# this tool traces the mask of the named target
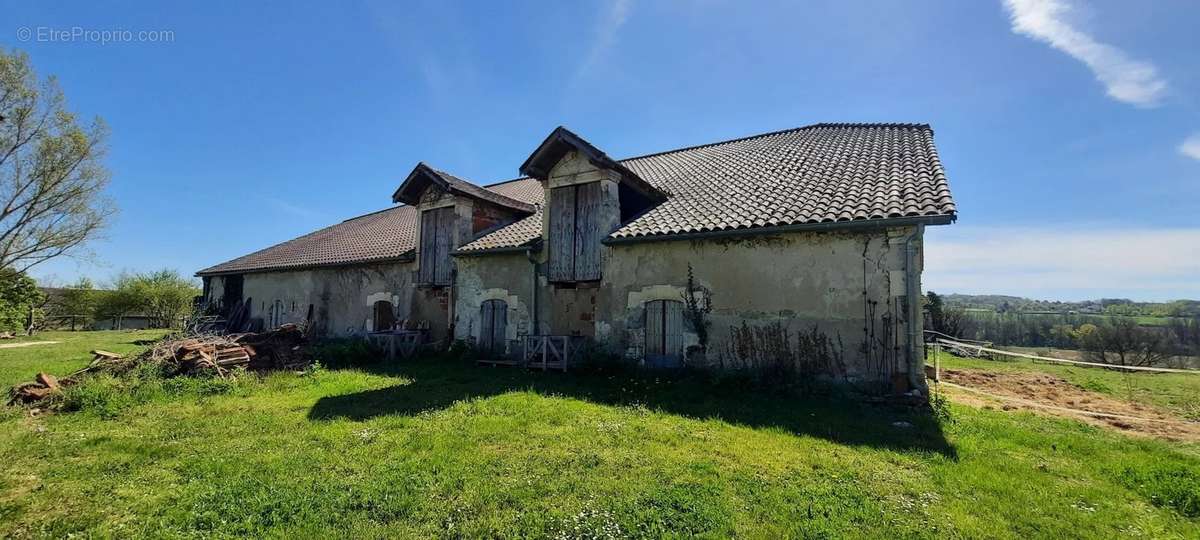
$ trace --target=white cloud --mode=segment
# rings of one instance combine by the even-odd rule
[[[1190,136],[1183,141],[1178,148],[1182,154],[1193,159],[1200,160],[1200,131]]]
[[[1143,107],[1151,107],[1158,104],[1167,91],[1167,82],[1159,76],[1156,66],[1150,63],[1131,58],[1121,49],[1099,42],[1067,21],[1065,16],[1074,8],[1070,0],[1005,0],[1004,4],[1011,17],[1013,31],[1046,43],[1086,64],[1105,87],[1109,96],[1120,101]]]
[[[615,46],[619,31],[627,20],[632,7],[632,0],[614,0],[600,19],[596,23],[590,48],[576,70],[570,84],[573,86],[588,75],[603,59],[611,49]]]
[[[1041,298],[1074,299],[1114,296],[1161,300],[1200,296],[1200,228],[1182,229],[1144,229],[1111,227],[1076,228],[976,227],[956,225],[929,229],[926,236],[924,289],[942,292],[1013,294]]]

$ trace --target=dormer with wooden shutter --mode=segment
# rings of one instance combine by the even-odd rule
[[[522,173],[542,181],[546,191],[547,210],[543,222],[543,236],[547,251],[547,276],[550,282],[571,283],[595,281],[602,279],[602,240],[633,216],[666,199],[666,195],[580,137],[560,126],[537,148],[521,167]]]
[[[393,195],[393,202],[413,205],[419,212],[416,253],[417,273],[417,285],[437,287],[452,285],[454,277],[454,263],[451,253],[457,248],[491,231],[534,213],[534,206],[488,190],[420,162]]]

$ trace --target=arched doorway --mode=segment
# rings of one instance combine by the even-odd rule
[[[382,331],[393,330],[395,323],[395,317],[392,303],[385,300],[381,300],[374,303],[373,331]]]

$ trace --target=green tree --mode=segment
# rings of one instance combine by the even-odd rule
[[[944,310],[944,302],[940,295],[933,291],[928,291],[926,295],[924,308],[928,316],[929,325],[930,329],[939,332],[943,332]]]
[[[200,289],[190,280],[183,277],[175,270],[164,269],[156,272],[137,275],[133,282],[135,289],[135,297],[139,299],[139,305],[150,318],[152,326],[163,328],[173,327],[179,324],[187,313],[192,309],[194,298],[200,294]]]
[[[73,328],[84,327],[91,323],[95,318],[98,299],[98,295],[91,280],[85,277],[80,279],[75,284],[63,289],[57,303],[53,308],[57,316],[69,319]]]
[[[31,331],[34,321],[38,316],[38,307],[43,303],[44,295],[37,285],[36,281],[24,273],[8,269],[0,270],[0,331],[14,332]]]
[[[1164,363],[1171,358],[1174,348],[1170,333],[1161,329],[1146,328],[1139,326],[1134,318],[1112,317],[1084,337],[1081,342],[1090,361],[1128,366],[1154,366]]]
[[[66,101],[53,76],[40,83],[25,53],[0,50],[0,268],[24,272],[35,265],[58,256],[77,253],[86,242],[96,237],[116,210],[103,192],[110,175],[103,162],[107,129],[98,117],[86,128],[79,125],[74,114],[66,109]]]
[[[96,318],[114,321],[114,328],[121,328],[121,318],[135,314],[141,310],[141,300],[137,295],[134,284],[135,275],[123,271],[114,280],[109,290],[103,291],[97,295]]]
[[[192,309],[194,298],[200,294],[200,290],[193,281],[186,278],[174,270],[164,269],[159,271],[144,273],[122,273],[114,280],[112,290],[106,293],[101,300],[99,310],[103,317],[117,319],[134,314],[149,316],[151,326],[162,328],[174,327],[180,323],[185,315]]]

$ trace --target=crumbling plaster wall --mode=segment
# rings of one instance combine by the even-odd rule
[[[635,359],[642,355],[645,301],[684,299],[688,264],[692,265],[697,285],[711,293],[710,334],[706,355],[689,355],[690,360],[733,369],[770,357],[795,353],[795,337],[813,328],[840,342],[845,365],[829,375],[850,380],[890,382],[894,375],[909,372],[905,309],[905,242],[917,229],[908,227],[866,232],[802,232],[771,235],[624,244],[606,247],[600,307],[596,322],[596,338],[613,352]],[[685,325],[684,348],[699,345],[696,329]],[[920,256],[915,260],[919,277]]]
[[[294,271],[268,272],[245,274],[243,296],[252,300],[251,316],[268,320],[271,307],[277,299],[282,303],[281,323],[302,322],[307,317],[309,304],[313,304],[315,332],[322,337],[337,337],[361,335],[373,329],[374,303],[380,300],[392,302],[397,320],[410,318],[413,303],[412,268],[411,263],[387,263],[381,264],[323,268]],[[219,289],[214,278],[213,291]]]
[[[510,356],[519,353],[519,344],[514,348],[513,342],[519,340],[521,335],[546,333],[550,330],[545,324],[541,330],[534,328],[533,301],[532,265],[525,252],[456,257],[458,272],[455,311],[455,339],[473,343],[477,342],[480,332],[482,303],[487,300],[497,299],[505,301],[508,309],[506,339]],[[540,283],[544,283],[544,277],[539,277]],[[538,298],[544,297],[543,291]]]
[[[215,305],[220,302],[224,294],[224,290],[225,276],[213,276],[206,278],[209,282],[208,292],[204,302]]]

